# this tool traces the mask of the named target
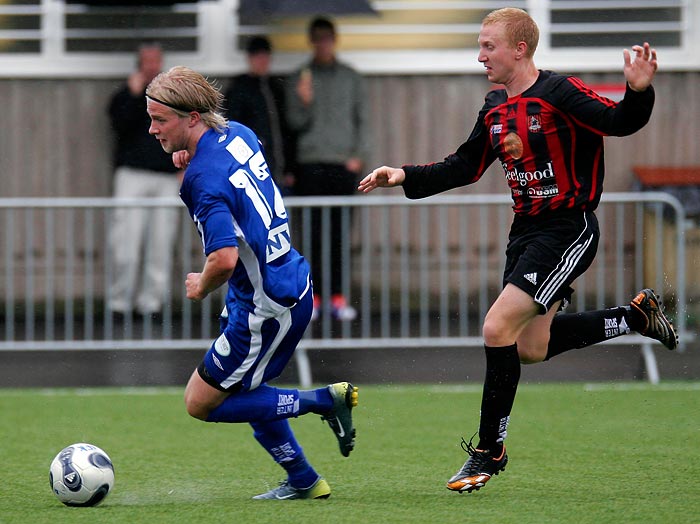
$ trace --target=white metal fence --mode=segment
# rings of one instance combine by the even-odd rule
[[[184,275],[203,266],[201,246],[182,204],[177,199],[139,200],[67,198],[63,199],[0,199],[0,334],[0,350],[206,349],[217,333],[217,315],[223,303],[222,291],[195,305],[184,297]],[[297,353],[300,381],[306,386],[313,380],[307,350],[399,347],[482,347],[481,328],[486,311],[500,290],[506,240],[512,217],[510,198],[505,195],[446,195],[412,202],[400,196],[366,196],[286,199],[296,245],[307,257],[322,257],[324,270],[313,278],[327,300],[329,269],[334,263],[342,266],[342,290],[359,314],[351,323],[335,320],[327,310],[311,325]],[[649,286],[663,293],[683,342],[688,336],[686,325],[687,292],[698,293],[686,280],[686,220],[682,205],[666,193],[608,193],[597,212],[601,228],[601,241],[595,263],[577,282],[571,311],[627,304],[637,290]],[[172,276],[160,317],[115,319],[105,305],[114,269],[108,257],[110,218],[115,209],[122,206],[153,208],[165,206],[181,209],[180,232],[175,251],[162,257]],[[336,206],[343,215],[343,257],[333,261],[326,241],[320,254],[311,252],[310,231],[311,208],[321,208],[324,218]],[[650,340],[640,336],[626,336],[608,343],[640,346],[650,380],[655,383],[659,377]],[[324,223],[322,235],[331,235]]]

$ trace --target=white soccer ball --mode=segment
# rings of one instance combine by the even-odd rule
[[[55,457],[50,466],[50,485],[55,495],[60,501],[69,506],[93,506],[100,503],[107,496],[114,484],[114,471],[112,462],[108,455],[99,447],[86,443],[76,443],[65,448]]]

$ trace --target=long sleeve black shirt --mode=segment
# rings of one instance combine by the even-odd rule
[[[165,152],[156,138],[148,133],[150,125],[150,118],[147,114],[145,92],[137,98],[133,96],[125,84],[121,89],[114,94],[110,102],[108,111],[115,136],[114,163],[116,167],[125,166],[158,172],[175,173],[177,169],[172,162],[171,155]]]
[[[603,136],[627,136],[642,128],[649,121],[655,98],[652,86],[641,92],[636,92],[627,87],[623,100],[616,102],[598,95],[578,78],[541,70],[537,82],[517,97],[508,98],[505,89],[497,89],[488,93],[470,136],[456,151],[441,162],[419,166],[403,166],[406,176],[403,186],[407,198],[420,198],[476,182],[495,159],[499,159],[512,196],[515,214],[534,216],[557,210],[594,210],[598,205],[603,188],[604,170]]]

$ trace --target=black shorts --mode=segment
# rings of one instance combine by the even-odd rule
[[[506,251],[506,264],[504,272],[503,285],[511,283],[529,294],[540,307],[542,315],[556,303],[561,300],[570,301],[573,281],[586,271],[593,261],[597,250],[600,233],[597,219],[593,212],[580,211],[542,217],[516,216],[513,222]]]

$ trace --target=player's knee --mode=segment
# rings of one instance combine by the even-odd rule
[[[491,347],[500,347],[512,345],[514,340],[513,335],[503,324],[493,320],[486,319],[482,331],[485,345]]]

